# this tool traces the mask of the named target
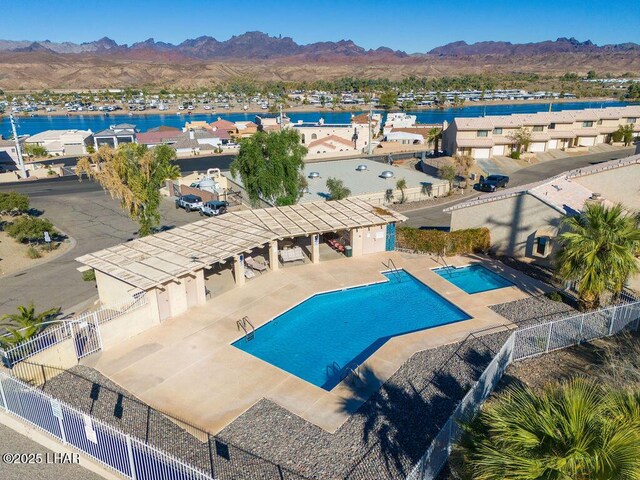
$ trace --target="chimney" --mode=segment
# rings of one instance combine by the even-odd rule
[[[189,130],[189,137],[191,140],[195,139],[195,132],[193,130]]]

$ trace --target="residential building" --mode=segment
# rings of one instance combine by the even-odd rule
[[[402,112],[392,112],[388,113],[385,121],[383,132],[385,134],[389,133],[393,128],[403,128],[415,126],[417,117],[416,115],[412,115]]]
[[[25,146],[34,145],[44,147],[50,155],[56,156],[67,155],[83,155],[87,154],[87,146],[93,144],[93,139],[91,130],[48,130],[25,138]]]
[[[0,138],[0,167],[6,170],[13,170],[17,165],[19,160],[15,142],[13,139],[8,140],[4,140]],[[19,137],[21,146],[25,145],[24,144],[25,137]]]
[[[451,214],[451,230],[486,227],[491,230],[491,249],[496,253],[548,263],[554,248],[554,240],[561,229],[561,220],[566,216],[575,215],[583,211],[585,204],[593,201],[610,205],[621,203],[633,211],[640,211],[640,154],[629,157],[570,171],[543,181],[485,194],[444,209]]]
[[[106,145],[116,149],[120,144],[129,143],[135,143],[137,138],[138,130],[135,125],[129,124],[117,124],[119,125],[114,125],[93,135],[95,148],[99,148],[101,145]]]
[[[628,106],[597,109],[571,110],[556,112],[543,112],[531,114],[518,114],[503,116],[492,116],[473,118],[456,118],[443,132],[443,146],[448,155],[469,155],[476,159],[485,159],[509,154],[517,147],[512,134],[522,127],[531,131],[531,142],[527,152],[537,153],[558,149],[586,148],[611,141],[611,134],[621,126],[633,125],[635,133],[640,133],[640,106]]]
[[[137,142],[140,144],[146,145],[150,148],[160,144],[167,144],[171,145],[177,142],[180,137],[183,133],[180,129],[171,127],[163,127],[148,130],[147,132],[137,134]]]
[[[298,131],[301,143],[309,148],[308,158],[320,156],[329,156],[352,155],[355,153],[361,153],[367,146],[369,141],[368,124],[364,125],[352,124],[325,124],[323,118],[316,123],[306,123],[300,122],[290,126]]]

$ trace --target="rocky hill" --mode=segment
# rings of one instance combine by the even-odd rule
[[[40,41],[0,41],[0,88],[6,90],[51,88],[82,89],[147,85],[188,87],[209,85],[214,81],[222,81],[241,76],[264,80],[300,80],[333,79],[345,76],[398,79],[408,76],[438,76],[467,74],[528,72],[542,74],[585,73],[590,70],[615,74],[629,72],[640,76],[640,45],[633,43],[598,46],[589,41],[580,42],[572,38],[525,44],[513,44],[509,42],[482,42],[471,44],[461,41],[442,46],[425,53],[408,53],[387,48],[366,49],[349,40],[301,45],[289,37],[273,37],[261,32],[248,32],[223,41],[207,36],[186,40],[176,45],[151,39],[128,45],[122,45],[106,37],[92,42],[81,43]]]

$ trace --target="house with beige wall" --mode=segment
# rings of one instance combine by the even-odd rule
[[[564,217],[581,213],[588,202],[596,202],[611,205],[621,203],[631,211],[640,211],[640,154],[629,157],[570,171],[543,181],[485,194],[444,209],[451,217],[451,230],[486,227],[491,231],[491,248],[493,252],[519,258],[548,263],[555,246],[554,241],[562,227],[561,222]]]
[[[513,137],[514,132],[522,127],[531,131],[531,143],[528,149],[529,153],[541,153],[550,150],[565,150],[575,148],[587,148],[611,141],[611,134],[621,126],[633,125],[635,133],[640,133],[640,106],[628,106],[626,107],[611,107],[599,109],[569,110],[557,112],[543,112],[531,114],[520,114],[471,118],[465,117],[456,118],[443,132],[443,149],[450,155],[469,155],[476,159],[487,159],[496,156],[509,155],[516,147]]]

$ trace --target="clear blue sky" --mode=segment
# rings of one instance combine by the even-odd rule
[[[366,48],[385,46],[410,52],[422,52],[451,41],[464,40],[470,43],[485,40],[502,40],[520,43],[574,36],[581,41],[589,39],[598,44],[630,42],[640,43],[640,1],[586,0],[452,0],[368,0],[317,1],[265,0],[131,0],[127,1],[91,0],[0,0],[1,23],[0,39],[16,40],[89,41],[107,36],[120,43],[129,44],[149,38],[175,43],[202,35],[209,35],[221,40],[252,30],[259,30],[272,35],[290,36],[300,44],[349,39]]]

